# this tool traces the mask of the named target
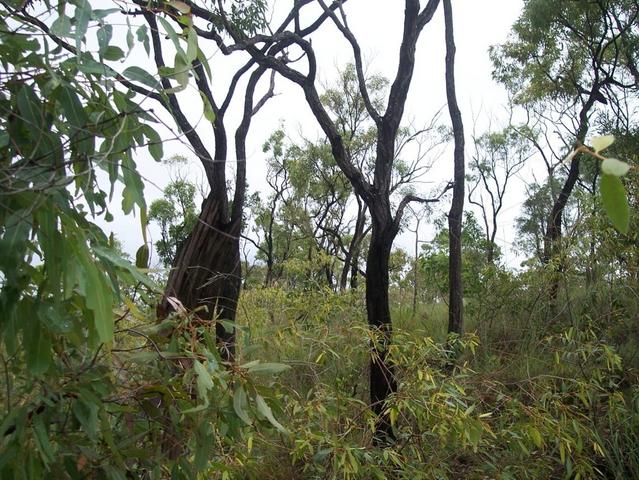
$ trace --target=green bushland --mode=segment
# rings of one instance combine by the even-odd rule
[[[538,272],[520,275],[499,275],[491,279],[479,299],[468,301],[467,336],[447,340],[445,333],[447,315],[445,304],[421,304],[413,316],[410,300],[398,287],[394,292],[394,330],[392,354],[397,366],[400,389],[388,405],[397,433],[397,443],[382,450],[371,446],[373,422],[367,407],[367,351],[374,338],[365,325],[363,300],[358,293],[336,294],[328,290],[288,291],[279,288],[246,290],[240,305],[242,356],[291,365],[274,386],[281,408],[280,420],[291,432],[261,431],[252,438],[253,457],[235,474],[242,478],[635,478],[639,473],[639,390],[636,386],[636,333],[629,326],[636,324],[637,298],[632,288],[614,289],[603,283],[584,291],[568,281],[558,304],[565,307],[550,315],[543,297],[545,277]]]

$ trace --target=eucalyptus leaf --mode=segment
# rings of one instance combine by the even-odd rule
[[[601,169],[604,174],[611,175],[619,177],[623,176],[628,173],[631,167],[627,163],[614,158],[607,158],[602,162]]]
[[[267,419],[276,429],[282,433],[287,433],[287,431],[275,418],[273,414],[271,409],[261,395],[257,394],[255,398],[257,411]]]
[[[233,406],[234,410],[237,415],[245,424],[249,425],[253,424],[247,412],[247,405],[248,405],[246,393],[242,385],[238,385],[234,393],[233,400]]]
[[[624,184],[618,176],[603,174],[600,183],[600,189],[603,206],[609,218],[616,229],[622,233],[627,234],[629,230],[630,216],[630,211]]]
[[[594,150],[598,153],[604,150],[613,144],[616,138],[612,135],[606,135],[604,136],[600,136],[594,137],[591,141],[592,146]]]
[[[126,69],[122,72],[123,76],[133,81],[141,83],[155,90],[161,88],[159,81],[152,75],[145,70],[140,67],[135,66],[131,66]]]

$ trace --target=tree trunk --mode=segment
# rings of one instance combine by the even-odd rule
[[[419,228],[421,220],[418,217],[415,230],[414,254],[413,277],[413,287],[412,310],[412,317],[414,318],[417,312],[418,283],[419,251]]]
[[[359,273],[359,247],[355,254],[352,260],[351,265],[351,269],[350,286],[351,290],[356,290],[359,285],[359,281],[358,277]]]
[[[562,230],[562,223],[565,209],[579,177],[580,167],[580,156],[578,155],[572,160],[568,176],[558,196],[553,205],[547,224],[547,228],[544,237],[544,244],[543,263],[547,266],[551,264],[552,260],[559,255],[561,250]],[[579,128],[576,137],[575,148],[584,142],[589,129],[589,114],[597,99],[600,94],[600,87],[595,84],[587,100],[584,104],[579,115]],[[551,308],[554,311],[559,288],[560,278],[558,274],[562,269],[561,261],[558,267],[558,272],[553,273],[549,290],[549,296]]]
[[[227,331],[219,320],[234,322],[241,283],[241,268],[239,250],[240,222],[229,223],[225,221],[224,211],[211,194],[203,203],[202,210],[195,228],[178,250],[164,293],[165,297],[158,309],[160,318],[164,317],[172,310],[166,297],[176,297],[188,311],[198,309],[197,314],[200,319],[207,322],[216,321],[216,336],[222,356],[227,361],[233,361],[235,354],[235,333],[233,329]]]
[[[448,106],[454,133],[454,183],[452,203],[448,218],[449,230],[449,317],[448,333],[463,334],[463,296],[462,273],[462,244],[461,239],[465,189],[464,136],[462,118],[456,99],[454,65],[456,48],[454,42],[452,9],[450,0],[444,0],[446,51],[446,86]]]
[[[365,231],[367,206],[356,196],[358,204],[358,212],[356,222],[355,230],[349,245],[340,279],[340,290],[345,290],[347,285],[349,270],[351,274],[351,289],[357,288],[357,279],[359,259],[359,252],[361,243],[366,235]]]
[[[389,415],[384,413],[386,398],[397,390],[394,367],[388,358],[388,348],[391,341],[392,327],[389,303],[389,261],[394,235],[390,227],[374,221],[367,260],[366,273],[366,296],[367,316],[370,328],[376,336],[376,340],[371,349],[370,372],[370,394],[372,408],[377,417],[377,426],[374,439],[376,444],[382,444],[394,438]]]

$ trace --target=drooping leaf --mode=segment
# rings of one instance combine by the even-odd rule
[[[624,234],[628,233],[629,227],[630,211],[627,197],[624,185],[620,178],[613,175],[603,174],[600,183],[600,191],[604,208],[610,220],[617,230]]]
[[[104,275],[96,266],[92,259],[85,254],[80,254],[78,260],[81,267],[80,290],[85,298],[86,305],[93,312],[94,318],[94,327],[97,332],[100,342],[107,343],[111,341],[113,337],[113,316],[112,312],[113,298],[111,288],[104,277]]]
[[[265,417],[277,430],[283,433],[287,433],[287,431],[274,417],[271,409],[261,395],[257,394],[255,398],[256,402],[256,406],[259,413]]]
[[[142,127],[144,134],[148,141],[148,146],[149,152],[155,161],[161,161],[163,157],[163,146],[161,138],[157,131],[147,124],[144,124]]]
[[[189,64],[193,62],[193,61],[197,59],[198,51],[198,37],[196,32],[194,28],[189,28],[187,38],[187,52],[186,54]]]
[[[631,167],[627,163],[617,159],[613,158],[607,158],[602,162],[601,169],[604,174],[620,177],[628,173]]]
[[[24,325],[23,334],[23,344],[25,348],[27,367],[30,373],[34,375],[42,375],[47,371],[51,363],[52,357],[51,341],[45,329],[43,320],[47,320],[40,317],[37,311],[32,309],[32,304],[23,302],[21,306],[20,313],[22,317],[21,321]]]
[[[112,45],[107,47],[103,54],[104,59],[112,61],[116,61],[122,59],[125,55],[123,51],[120,47],[114,46],[113,47]]]
[[[216,117],[216,116],[211,104],[206,96],[203,92],[199,92],[202,100],[203,106],[203,113],[205,118],[210,122],[214,122]]]
[[[150,43],[147,29],[146,25],[142,24],[136,31],[136,36],[139,43],[140,41],[143,45],[148,56],[150,53]]]
[[[144,269],[148,268],[149,262],[149,248],[147,244],[143,244],[136,252],[136,267],[139,268]]]
[[[71,22],[70,18],[63,14],[58,17],[51,25],[50,31],[55,35],[61,37],[67,37],[71,36]]]
[[[178,86],[164,90],[166,94],[176,93],[185,90],[188,85],[189,81],[189,76],[191,68],[189,64],[184,61],[183,57],[176,55],[175,58],[175,65],[170,76],[178,82]]]
[[[613,144],[616,138],[612,135],[607,135],[605,136],[598,136],[593,138],[591,142],[593,148],[595,152],[599,153],[607,148]]]
[[[173,27],[167,20],[160,16],[158,16],[157,19],[162,26],[172,42],[176,50],[176,55],[180,57],[183,63],[188,63],[187,56],[182,46],[180,41],[180,37],[177,33]]]
[[[41,415],[35,415],[33,418],[33,423],[34,435],[36,440],[36,444],[42,456],[45,466],[52,461],[54,456],[54,451],[49,439],[48,433]]]
[[[149,288],[153,290],[157,289],[157,285],[146,275],[135,266],[115,252],[107,248],[99,246],[94,246],[93,251],[101,260],[110,263],[115,267],[127,272],[137,281]]]
[[[87,0],[81,0],[76,4],[75,15],[75,42],[77,53],[79,54],[81,50],[81,45],[84,40],[85,35],[88,29],[88,25],[92,15],[92,8],[90,4]]]
[[[213,389],[214,385],[212,378],[205,366],[197,360],[195,360],[194,365],[194,370],[197,375],[197,379],[196,381],[198,390],[198,394],[201,399],[205,399],[205,400],[208,405],[207,392],[212,389]]]
[[[104,55],[104,53],[107,49],[113,33],[113,25],[107,24],[102,26],[97,30],[96,35],[98,41],[99,51],[99,55]]]
[[[246,392],[241,384],[236,389],[234,393],[233,400],[233,406],[234,410],[238,416],[244,423],[248,425],[252,424],[252,421],[249,416],[247,412],[247,407],[248,405]]]

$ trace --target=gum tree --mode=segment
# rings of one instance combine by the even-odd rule
[[[368,324],[377,337],[372,346],[370,366],[370,385],[371,405],[379,420],[376,436],[376,442],[392,436],[390,417],[385,412],[385,399],[397,389],[393,367],[388,360],[388,348],[391,338],[392,327],[389,303],[389,262],[393,241],[399,231],[404,211],[410,202],[428,202],[437,200],[410,195],[403,197],[395,210],[391,202],[391,192],[393,165],[396,158],[396,142],[415,66],[417,43],[424,28],[432,19],[440,0],[429,0],[423,7],[418,0],[405,0],[402,39],[398,54],[398,68],[389,90],[385,109],[379,109],[373,104],[366,82],[360,44],[349,27],[342,0],[334,3],[338,7],[335,11],[322,0],[317,0],[321,7],[352,48],[359,89],[366,109],[375,126],[376,149],[372,182],[367,180],[360,167],[352,163],[347,153],[345,143],[334,118],[322,103],[317,87],[317,63],[313,45],[301,35],[299,28],[280,30],[269,36],[245,39],[224,15],[225,26],[237,45],[241,45],[261,66],[272,69],[301,88],[308,105],[329,142],[334,159],[358,195],[368,207],[372,225],[369,249],[366,264],[366,300]],[[276,56],[276,52],[293,45],[303,51],[307,65],[306,70],[302,71],[292,68]],[[271,49],[257,47],[265,42]]]

